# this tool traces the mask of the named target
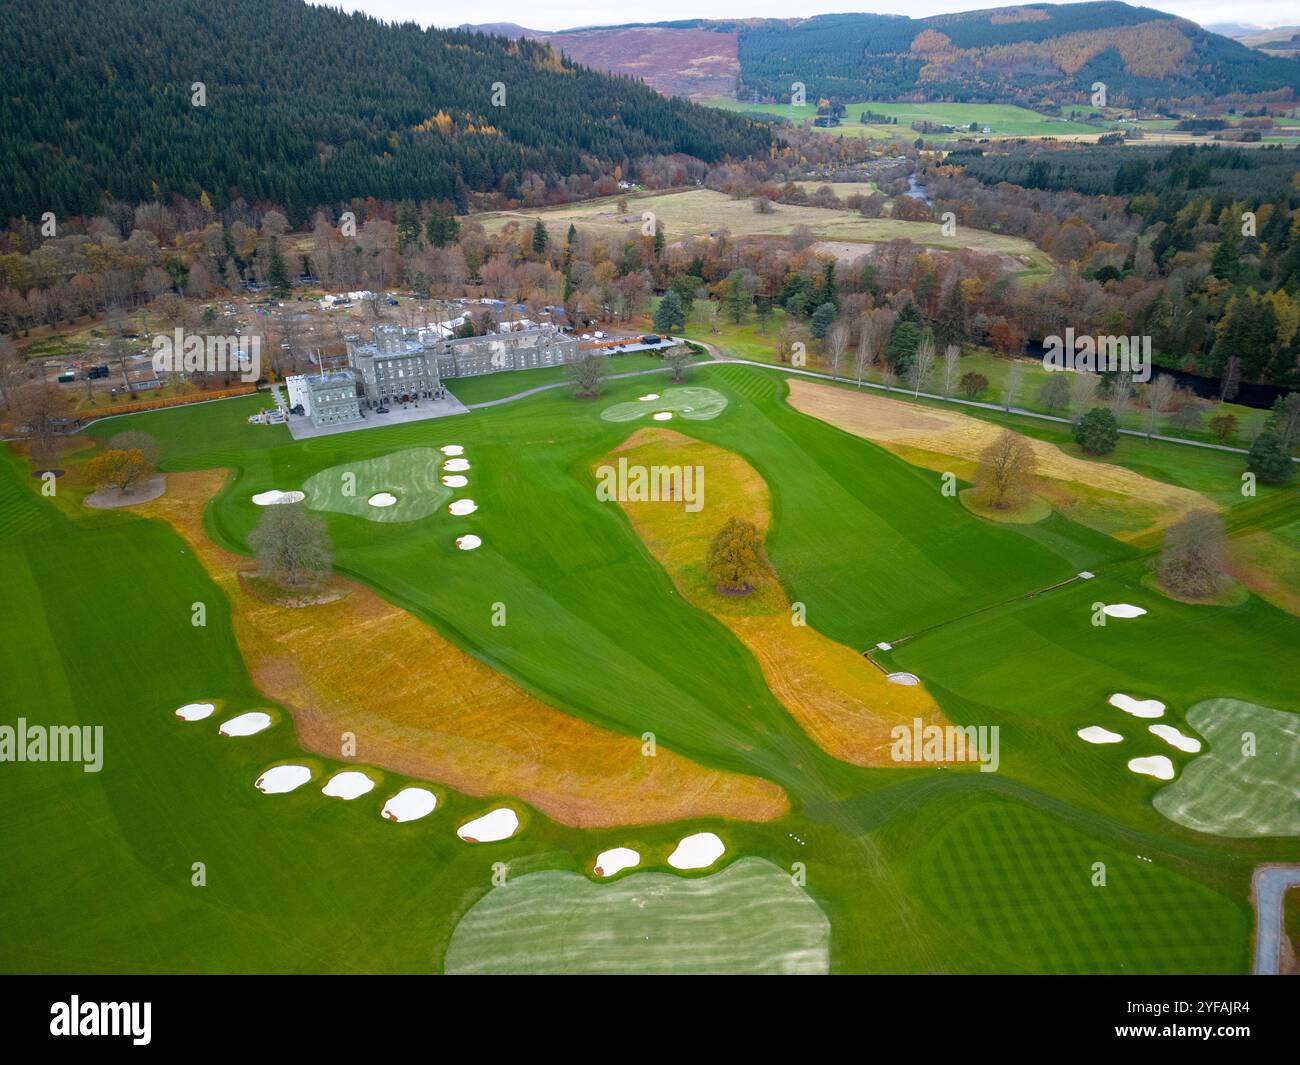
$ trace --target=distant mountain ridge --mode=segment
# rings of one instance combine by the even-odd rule
[[[1098,80],[1106,84],[1111,102],[1144,104],[1241,94],[1282,93],[1300,97],[1300,62],[1263,53],[1169,13],[1108,0],[1072,4],[1028,4],[915,19],[901,15],[837,14],[792,19],[695,20],[582,28],[538,35],[583,64],[640,77],[666,93],[702,96],[722,92],[768,99],[787,99],[797,81],[811,94],[853,99],[927,98],[958,101],[1069,102],[1084,100]]]

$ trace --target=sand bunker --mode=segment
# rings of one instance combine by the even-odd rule
[[[1128,763],[1128,768],[1135,773],[1151,776],[1160,780],[1172,780],[1175,775],[1174,767],[1170,759],[1162,754],[1131,759]]]
[[[610,877],[625,869],[637,866],[641,860],[638,851],[625,847],[618,847],[601,852],[597,857],[594,866],[595,875],[602,877]]]
[[[721,414],[726,408],[728,401],[724,394],[714,389],[702,387],[668,388],[662,395],[648,394],[635,401],[616,403],[600,413],[603,420],[615,422],[629,422],[644,417],[646,413],[646,403],[654,402],[659,410],[652,417],[659,421],[667,421],[674,413],[688,420],[711,420]]]
[[[1103,613],[1109,617],[1122,618],[1134,618],[1147,614],[1146,610],[1131,604],[1112,604],[1103,606]]]
[[[515,811],[509,808],[498,808],[461,826],[457,831],[457,835],[466,842],[479,843],[500,841],[512,837],[519,827],[519,818]]]
[[[1148,727],[1148,731],[1163,739],[1178,750],[1191,753],[1197,753],[1201,751],[1202,745],[1198,739],[1184,734],[1176,727],[1166,724],[1153,724]]]
[[[1091,726],[1078,730],[1077,735],[1086,742],[1094,744],[1108,744],[1117,743],[1123,741],[1123,736],[1100,726]]]
[[[648,402],[660,399],[660,395],[655,393],[650,393],[645,395],[638,397],[639,401],[644,402]]]
[[[425,788],[409,787],[400,791],[388,799],[380,814],[386,819],[397,822],[409,822],[425,817],[435,809],[437,801],[435,794]]]
[[[908,686],[915,686],[920,684],[920,679],[914,674],[906,672],[896,672],[888,674],[886,679],[893,684]]]
[[[1115,693],[1108,700],[1109,704],[1133,716],[1141,718],[1157,718],[1163,715],[1165,708],[1165,704],[1155,699],[1139,700],[1122,693]]]
[[[256,780],[255,785],[263,794],[278,794],[291,792],[309,781],[312,775],[310,769],[301,765],[279,765],[267,770]]]
[[[685,870],[707,868],[716,862],[725,851],[725,846],[719,837],[711,832],[701,832],[683,838],[668,859],[668,863],[675,868]]]
[[[215,710],[215,704],[203,702],[186,704],[175,711],[177,717],[185,721],[195,721],[204,719],[212,715]]]
[[[254,735],[270,727],[272,720],[269,714],[259,711],[255,711],[239,715],[223,723],[219,728],[219,734],[223,736],[234,737]]]
[[[455,542],[456,546],[459,550],[466,551],[474,550],[481,546],[481,538],[473,534],[467,534],[457,538]]]
[[[468,483],[468,479],[462,475],[447,475],[442,478],[443,485],[453,488],[458,488],[465,487]]]
[[[475,512],[478,508],[476,502],[471,499],[461,499],[453,501],[449,506],[448,509],[451,514],[455,516],[464,516]]]
[[[357,771],[342,771],[333,776],[322,789],[322,793],[331,797],[336,797],[346,800],[352,800],[371,791],[375,786],[375,782],[363,772]]]
[[[443,465],[443,469],[448,472],[461,472],[469,470],[471,467],[467,459],[459,458],[453,458],[446,461]]]
[[[386,492],[379,492],[368,497],[367,502],[370,506],[381,508],[392,506],[397,503],[397,498],[393,494]]]
[[[241,577],[252,561],[217,548],[204,531],[205,504],[225,487],[228,471],[215,469],[170,475],[167,495],[139,507],[137,513],[167,522],[179,534],[229,600],[234,633],[253,682],[266,699],[292,713],[294,730],[304,749],[330,758],[337,755],[340,732],[353,731],[365,745],[367,765],[408,778],[434,780],[486,802],[494,796],[515,796],[568,827],[601,828],[713,818],[766,822],[789,811],[784,790],[765,779],[704,767],[660,745],[655,759],[642,756],[640,740],[557,710],[450,641],[422,619],[386,601],[365,585],[337,577],[346,596],[308,609],[291,608],[251,595]],[[412,496],[404,492],[397,507],[375,512],[361,497],[349,501],[380,516],[408,506]],[[437,669],[411,669],[411,662],[437,663]],[[437,461],[429,463],[437,485]]]
[[[261,506],[288,504],[299,502],[306,498],[302,491],[289,491],[269,490],[255,494],[251,497],[254,504]]]
[[[451,456],[461,456],[464,452],[464,447],[460,445],[451,444],[442,446],[440,450],[444,455]]]

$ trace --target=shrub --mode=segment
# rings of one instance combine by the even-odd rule
[[[969,372],[962,375],[958,384],[958,390],[965,399],[977,399],[988,387],[989,381],[983,374]]]

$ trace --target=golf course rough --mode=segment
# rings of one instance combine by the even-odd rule
[[[611,466],[621,459],[646,469],[695,466],[708,472],[707,505],[693,514],[685,502],[620,501],[632,525],[688,603],[715,616],[753,655],[770,690],[818,747],[838,759],[861,766],[898,766],[892,756],[893,726],[919,720],[941,724],[942,713],[923,685],[894,684],[852,648],[828,638],[811,625],[791,624],[791,605],[775,572],[747,597],[720,596],[705,575],[705,558],[714,535],[732,516],[748,520],[765,536],[772,520],[771,492],[762,476],[737,453],[661,427],[641,427],[603,461]]]
[[[346,514],[381,523],[416,521],[436,513],[453,494],[441,481],[442,454],[435,448],[420,447],[407,449],[375,458],[345,463],[322,470],[308,478],[304,486],[308,507],[314,510]]]
[[[667,389],[652,401],[634,401],[618,403],[607,408],[600,414],[603,420],[620,423],[632,421],[648,416],[657,417],[661,414],[671,413],[687,420],[713,420],[726,409],[728,402],[727,397],[717,390],[705,387],[680,387]]]
[[[1168,819],[1201,832],[1232,838],[1272,836],[1300,837],[1300,715],[1226,697],[1198,703],[1187,712],[1187,723],[1207,740],[1209,749],[1184,767],[1178,779],[1157,793],[1152,803]]]
[[[660,872],[633,873],[611,883],[597,883],[577,873],[558,871],[533,872],[493,889],[468,911],[454,930],[446,955],[445,971],[450,974],[820,974],[829,971],[830,922],[815,901],[780,868],[765,859],[746,856],[711,876],[687,878]]]

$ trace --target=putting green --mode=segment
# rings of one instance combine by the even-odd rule
[[[601,415],[603,420],[615,422],[627,422],[671,411],[674,416],[693,421],[713,420],[727,408],[728,400],[724,394],[714,389],[703,387],[668,388],[656,400],[626,402],[615,404],[605,409]]]
[[[610,884],[598,884],[574,872],[550,871],[528,874],[490,892],[466,914],[453,933],[446,956],[446,973],[593,974],[645,973],[650,974],[822,974],[829,970],[830,922],[815,901],[781,869],[765,859],[743,858],[711,877],[687,878],[665,873],[637,873]]]
[[[304,484],[308,506],[312,509],[352,515],[381,523],[417,521],[432,514],[453,495],[452,491],[441,483],[441,467],[444,457],[437,449],[420,447],[407,449],[376,458],[345,463],[322,470],[310,477]]]
[[[1171,820],[1198,831],[1234,838],[1300,835],[1300,715],[1227,698],[1203,701],[1192,707],[1187,714],[1188,723],[1209,741],[1209,750],[1186,766],[1177,780],[1160,791],[1153,800],[1156,809]]]

